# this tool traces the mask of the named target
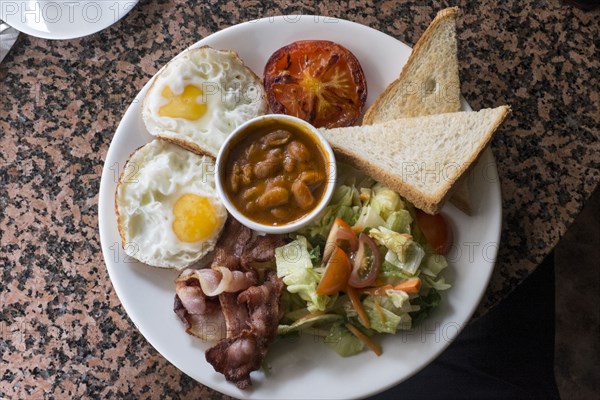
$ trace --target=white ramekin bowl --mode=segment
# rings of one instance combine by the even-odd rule
[[[330,145],[317,128],[303,120],[295,117],[281,114],[270,114],[254,118],[239,126],[226,140],[219,151],[216,162],[216,188],[226,208],[234,218],[244,225],[260,233],[273,234],[281,234],[293,232],[307,225],[319,215],[329,202],[334,191],[336,180],[336,166],[334,153]],[[242,214],[231,201],[225,189],[226,178],[225,173],[227,158],[231,153],[232,149],[250,132],[254,126],[263,124],[267,121],[276,121],[284,125],[299,127],[305,132],[312,137],[322,150],[326,158],[326,163],[328,170],[325,190],[318,203],[311,211],[300,218],[289,223],[280,225],[270,225],[257,222]]]

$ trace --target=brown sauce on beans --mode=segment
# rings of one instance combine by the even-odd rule
[[[326,155],[316,140],[300,127],[284,124],[278,121],[266,121],[263,125],[255,126],[232,147],[226,159],[224,172],[225,190],[230,200],[239,211],[247,217],[259,223],[270,225],[284,225],[302,217],[314,209],[325,192],[329,171]]]

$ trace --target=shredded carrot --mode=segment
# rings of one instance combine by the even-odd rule
[[[368,347],[378,356],[382,355],[382,350],[380,346],[359,330],[355,327],[349,323],[345,324],[346,328]]]
[[[363,288],[364,289],[359,289],[359,293],[363,294],[372,295],[385,295],[385,291],[394,288],[392,285],[387,284],[382,286]]]
[[[398,284],[393,288],[396,290],[401,290],[409,294],[418,293],[421,287],[421,282],[420,278],[416,277],[417,278],[410,278]]]
[[[379,305],[379,301],[376,299],[374,303],[375,307],[375,308],[381,319],[384,324],[386,321],[386,317],[380,304]]]
[[[354,226],[351,228],[354,233],[358,235],[359,234],[365,229],[361,226]]]
[[[358,293],[351,287],[347,286],[346,292],[352,304],[358,315],[358,317],[363,326],[370,329],[370,321],[368,315],[365,310],[363,306]]]

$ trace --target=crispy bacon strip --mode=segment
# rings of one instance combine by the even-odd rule
[[[239,389],[246,389],[252,385],[250,377],[251,372],[259,369],[266,354],[266,346],[261,345],[259,338],[249,332],[245,331],[236,337],[224,339],[206,352],[206,360],[211,363],[216,371],[224,374],[227,380],[235,384]]]
[[[268,342],[275,340],[278,323],[281,317],[280,302],[281,293],[284,285],[280,279],[278,279],[275,272],[272,271],[267,274],[267,279],[263,285],[251,287],[239,294],[238,301],[247,306],[249,318],[247,322],[250,332]]]
[[[186,325],[186,331],[203,339],[220,340],[217,344],[206,352],[206,360],[212,364],[216,371],[223,373],[227,380],[244,389],[251,385],[250,373],[260,368],[266,354],[269,343],[275,339],[280,313],[280,300],[283,284],[272,270],[275,249],[284,244],[283,236],[267,235],[253,237],[251,230],[243,226],[230,217],[215,248],[214,257],[210,268],[184,271],[176,282],[177,291],[174,310]],[[265,283],[257,285],[257,276],[266,270]]]
[[[241,265],[246,270],[259,270],[274,267],[275,253],[275,249],[284,245],[285,244],[283,235],[260,235],[255,237],[247,244],[246,248],[241,257]]]
[[[238,294],[232,293],[222,293],[219,297],[222,313],[223,313],[226,325],[226,338],[233,338],[240,335],[246,327],[246,322],[249,317],[247,308],[238,302]]]
[[[240,306],[246,306],[248,314],[246,326],[239,335],[222,340],[215,346],[206,352],[206,359],[214,367],[216,371],[224,374],[227,380],[235,384],[241,389],[245,389],[251,386],[250,373],[260,368],[266,354],[268,346],[275,338],[280,314],[280,300],[283,283],[279,280],[274,272],[270,270],[267,274],[267,280],[262,285],[250,287],[238,295],[237,299]]]
[[[198,282],[196,279],[178,279],[176,282],[176,293],[174,307],[174,311],[184,323],[187,333],[198,337],[205,340],[220,340],[226,336],[226,328],[225,319],[221,310],[219,302],[217,298],[209,298],[203,294]]]
[[[214,256],[211,267],[223,267],[232,270],[240,270],[240,260],[248,244],[252,237],[252,231],[230,216],[226,222],[223,232],[215,247]]]
[[[213,267],[211,268],[197,270],[189,269],[181,274],[178,280],[182,279],[186,280],[190,279],[194,279],[198,280],[202,291],[206,296],[213,297],[225,292],[231,293],[238,292],[256,284],[256,274],[252,272],[233,271],[224,267]]]

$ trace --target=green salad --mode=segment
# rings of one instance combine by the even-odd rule
[[[400,330],[408,330],[425,319],[440,302],[439,292],[450,288],[441,273],[448,265],[437,244],[431,245],[416,221],[418,211],[395,192],[346,166],[338,165],[338,184],[330,202],[319,218],[310,225],[290,235],[291,242],[275,250],[277,273],[286,286],[283,295],[284,316],[278,328],[279,335],[295,335],[307,330],[324,338],[324,342],[342,356],[349,356],[363,351],[366,346],[378,354],[382,352],[374,336],[379,333],[395,334]]]

